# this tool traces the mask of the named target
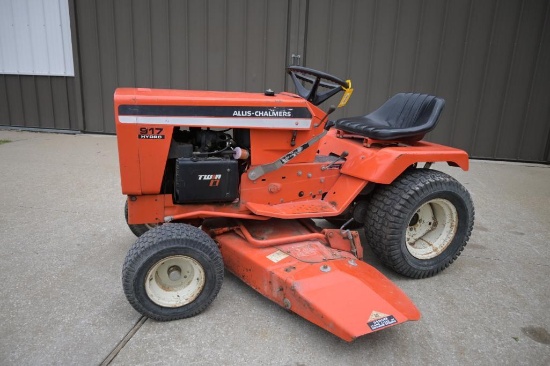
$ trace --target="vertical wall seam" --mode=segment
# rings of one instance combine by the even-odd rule
[[[170,1],[166,0],[166,21],[167,27],[168,53],[168,88],[172,89],[172,52],[171,31],[171,22],[170,13],[171,15],[170,6]]]
[[[395,21],[394,33],[391,58],[390,73],[388,88],[386,95],[387,99],[391,96],[393,88],[394,77],[395,71],[395,63],[397,43],[399,35],[399,30],[401,10],[401,0],[397,0],[397,7]]]
[[[131,44],[132,62],[132,66],[133,86],[135,87],[137,86],[136,67],[135,46],[135,40],[134,23],[135,25],[134,18],[134,8],[133,3],[134,2],[130,1],[130,12],[129,12],[131,16],[130,23],[131,38],[132,40]]]
[[[208,0],[203,2],[204,6],[204,41],[204,49],[203,53],[206,69],[206,74],[204,75],[205,81],[205,90],[209,90],[208,76],[209,72],[208,53],[209,42],[208,41],[209,37],[208,30],[209,25],[208,18],[209,8],[209,4]]]
[[[520,11],[517,22],[512,52],[512,56],[509,64],[506,83],[504,96],[498,119],[498,126],[496,135],[496,139],[493,151],[492,157],[496,156],[500,144],[503,121],[502,121],[508,100],[508,94],[510,87],[511,78],[514,68],[517,47],[519,35],[521,27],[521,20],[522,22],[525,0],[521,0],[521,6]]]
[[[148,7],[148,18],[147,16],[148,24],[148,30],[147,34],[148,38],[149,57],[150,65],[150,73],[149,71],[150,81],[149,86],[154,88],[155,86],[155,74],[154,59],[152,41],[152,19],[151,4],[151,0],[147,1]]]
[[[543,160],[547,163],[550,163],[550,125],[549,127],[547,123],[547,130],[548,128],[547,134],[547,138],[546,145],[544,150],[544,154],[542,160]],[[545,18],[545,27],[550,21],[549,12],[549,8],[547,8],[547,12]],[[547,105],[547,115],[546,115],[548,118],[548,112],[550,112],[550,109]],[[548,30],[548,28],[545,29]]]
[[[470,0],[469,7],[468,15],[468,19],[466,27],[466,32],[464,40],[464,46],[461,60],[459,78],[458,84],[456,90],[455,106],[452,117],[451,122],[451,126],[449,140],[452,143],[454,139],[455,131],[457,125],[456,121],[457,113],[460,101],[462,87],[465,68],[466,57],[468,53],[470,31],[471,21],[473,14],[473,0]]]
[[[262,88],[266,89],[266,80],[267,60],[266,55],[267,51],[268,27],[268,20],[269,2],[264,2],[264,12],[263,16],[264,20],[263,34],[262,57],[263,72],[262,73]]]
[[[346,79],[350,77],[351,71],[351,65],[353,57],[353,50],[352,46],[353,42],[353,38],[355,23],[356,4],[356,0],[352,0],[352,5],[350,10],[349,33],[348,39],[347,56],[348,60],[347,60],[345,76]],[[342,115],[347,115],[349,110],[349,106],[347,104],[343,109]]]
[[[303,52],[302,58],[303,60],[302,65],[305,65],[307,60],[307,50],[309,22],[309,0],[306,0],[305,11],[304,19],[305,19],[304,29],[304,33]],[[299,14],[298,23],[300,23],[300,19],[302,19],[301,8],[300,3],[298,7],[299,9]],[[300,26],[299,24],[298,31],[300,34]],[[297,43],[298,45],[299,43],[299,39]]]
[[[187,0],[185,4],[186,6],[186,12],[185,17],[186,15],[185,34],[185,50],[184,48],[186,63],[186,79],[184,84],[187,89],[190,89],[190,71],[189,62],[190,58],[189,53],[189,28],[190,30],[189,21],[189,3]]]
[[[334,6],[334,1],[330,0],[329,7],[329,12],[328,17],[329,15],[328,24],[329,22],[328,29],[327,51],[326,53],[327,57],[325,59],[325,70],[327,73],[330,69],[330,57],[331,49],[333,38],[333,28],[334,18],[333,14],[334,14],[333,10]]]
[[[292,24],[291,17],[291,4],[292,0],[287,0],[287,14],[286,35],[285,59],[285,66],[288,65],[289,55],[289,53],[293,50],[290,50],[291,45],[290,36]],[[287,86],[286,67],[285,70],[285,75],[283,85],[283,90],[287,91]],[[299,34],[299,29],[298,32]]]
[[[521,134],[519,139],[519,143],[516,148],[516,152],[515,156],[519,161],[520,157],[520,153],[523,147],[524,140],[526,129],[528,122],[528,117],[530,114],[531,101],[533,93],[535,82],[535,76],[538,72],[540,64],[540,55],[542,48],[542,44],[544,35],[547,29],[547,20],[549,12],[550,6],[550,1],[547,1],[545,15],[538,40],[538,48],[536,54],[535,62],[535,66],[532,73],[531,73],[529,92],[527,101],[523,115],[522,121],[522,129]],[[541,160],[544,160],[547,156],[543,156]],[[550,143],[550,137],[548,142]]]
[[[30,16],[29,6],[28,1],[23,1],[26,11],[27,29],[29,33],[30,50],[31,54],[30,57],[32,64],[32,69],[33,73],[36,73],[34,52],[34,47],[32,33],[31,28],[32,26]],[[48,61],[48,70],[50,69],[49,62],[49,58]]]
[[[350,9],[349,33],[348,39],[347,54],[346,72],[345,77],[347,78],[350,74],[352,58],[353,58],[353,49],[352,49],[355,20],[356,0],[352,0],[352,5]]]
[[[67,70],[65,48],[64,32],[62,30],[61,32],[62,46],[63,58],[63,62],[64,74],[67,75],[66,69]],[[60,23],[62,19],[63,19],[61,11],[61,5],[59,0],[58,2],[58,12],[60,19]],[[47,50],[48,54],[48,59],[49,57],[49,50]],[[41,2],[43,3],[45,1],[44,0]],[[73,73],[75,72],[73,68]],[[70,25],[69,23],[69,27],[70,29]],[[70,19],[70,14],[69,17]],[[72,44],[71,47],[72,49]],[[71,57],[72,59],[72,54]]]
[[[13,118],[11,114],[10,101],[10,93],[8,93],[7,80],[8,75],[4,75],[0,76],[4,79],[4,89],[6,94],[7,110],[8,114],[9,124],[11,127],[14,123]]]
[[[118,48],[117,45],[117,34],[118,36],[117,27],[117,23],[115,20],[115,15],[116,11],[115,7],[115,3],[113,0],[112,5],[112,15],[111,19],[113,23],[113,28],[114,56],[113,54],[114,59],[115,69],[115,73],[116,87],[118,87],[119,83],[118,60],[117,53]]]
[[[54,128],[56,125],[56,120],[57,120],[56,116],[55,105],[53,95],[52,81],[52,77],[48,77],[49,88],[50,92],[50,97],[52,108],[52,115]]]
[[[10,1],[7,3],[9,4],[12,16],[12,19],[15,19],[15,14],[13,8],[12,2]],[[19,60],[19,56],[17,51],[17,47],[16,45],[15,56],[16,60],[16,64],[18,65],[20,64]],[[15,29],[13,26],[13,31],[15,35]]]
[[[370,50],[368,70],[367,75],[367,79],[365,84],[366,86],[366,91],[365,96],[364,103],[369,110],[370,102],[370,93],[371,87],[370,82],[372,78],[373,60],[373,56],[375,47],[376,39],[375,35],[376,35],[377,20],[378,6],[378,0],[374,1],[373,19],[371,29],[371,35]]]
[[[499,5],[499,0],[495,0],[491,25],[491,31],[489,39],[489,46],[485,57],[484,66],[483,78],[481,86],[480,94],[480,98],[478,102],[475,120],[474,123],[474,128],[473,135],[471,139],[470,147],[469,151],[474,151],[476,147],[477,136],[479,128],[481,113],[482,108],[484,104],[486,84],[487,84],[488,74],[492,51],[496,25],[496,20],[498,15]]]
[[[410,90],[416,90],[416,82],[418,63],[419,55],[420,53],[421,35],[423,28],[424,17],[425,11],[425,0],[422,0],[421,5],[420,18],[419,23],[417,28],[416,39],[415,60],[414,58],[413,73],[412,82],[410,86]]]
[[[67,102],[67,112],[69,129],[72,129],[70,108],[69,97],[69,88],[68,86],[69,78],[65,79],[65,95]],[[57,129],[57,122],[56,124],[57,119],[55,119],[54,123],[54,125]],[[75,81],[74,86],[75,90],[77,88],[77,84]],[[75,98],[77,98],[80,95],[76,93]],[[75,108],[77,108],[78,104],[78,102],[74,104],[76,104]],[[83,131],[84,129],[84,117],[83,119]],[[82,92],[81,91],[80,96],[82,100]],[[81,101],[81,105],[83,105],[83,101]],[[82,109],[82,114],[84,114],[84,112]],[[75,72],[76,74],[76,69]],[[79,72],[80,74],[80,69]],[[55,118],[55,114],[54,117]]]
[[[77,120],[77,127],[84,131],[86,130],[86,117],[85,112],[86,108],[84,102],[84,91],[83,86],[84,80],[82,70],[82,65],[81,48],[78,41],[80,33],[77,6],[75,0],[69,0],[69,5],[70,27],[72,28],[71,35],[71,41],[75,46],[72,51],[77,53],[73,58],[75,77],[73,82],[76,102],[74,107]],[[66,95],[67,101],[71,100],[69,99],[68,77],[65,84],[66,86]],[[72,128],[70,111],[71,107],[67,104],[69,120],[69,127]],[[71,18],[71,4],[73,10]]]
[[[55,106],[53,95],[54,92],[52,86],[52,81],[51,83],[52,77],[48,77],[48,82],[50,93],[50,98],[52,109],[52,115],[53,121],[52,121],[55,128],[56,122],[55,124],[56,119]],[[38,104],[39,112],[39,117],[40,115],[40,103],[36,103]]]
[[[102,88],[103,84],[103,77],[101,67],[101,57],[100,53],[101,47],[100,42],[98,22],[98,17],[97,0],[93,1],[95,19],[94,19],[97,50],[96,54],[97,56],[98,67],[99,75],[99,98],[101,111],[102,121],[101,126],[102,124],[102,131],[100,132],[105,132],[105,121],[103,117],[104,115],[103,92]]]
[[[32,77],[34,88],[34,92],[36,103],[36,110],[38,118],[38,126],[41,127],[42,127],[42,121],[40,107],[38,91],[37,89],[36,76],[33,75]]]
[[[51,69],[49,61],[49,47],[46,47],[46,56],[48,59],[48,70],[50,73]],[[65,56],[65,47],[62,47],[63,57],[63,65],[65,71],[66,69]],[[60,17],[60,22],[62,18],[61,11],[61,6],[59,2],[58,3],[58,13]],[[44,0],[41,1],[42,7],[42,11],[45,16],[45,11]],[[44,27],[44,31],[46,38],[47,41],[48,37],[47,27]],[[64,43],[63,34],[65,32],[61,32],[62,43]],[[33,69],[34,67],[34,62],[33,64]],[[34,57],[33,55],[33,59],[34,61]],[[65,72],[66,75],[66,70]]]
[[[228,27],[228,5],[227,0],[224,0],[224,47],[223,68],[223,72],[224,76],[223,81],[223,90],[227,91],[227,87],[228,81],[227,82],[228,75],[228,69],[227,65],[228,57],[228,32],[229,34]]]
[[[24,101],[25,99],[23,95],[23,90],[21,80],[21,76],[17,74],[17,78],[19,86],[19,93],[21,100],[21,109],[23,117],[22,126],[26,126],[27,124],[27,120],[25,110]]]
[[[445,0],[445,14],[442,26],[440,43],[439,45],[438,56],[438,60],[436,70],[436,77],[433,89],[435,94],[437,95],[438,86],[440,73],[441,69],[441,62],[445,40],[445,36],[447,24],[448,16],[449,0]]]
[[[248,55],[247,48],[248,40],[247,36],[248,20],[248,0],[245,0],[244,9],[244,21],[243,34],[244,46],[243,50],[245,55],[244,54],[243,61],[243,86],[240,90],[247,90],[247,74],[246,70],[247,66],[247,61]]]

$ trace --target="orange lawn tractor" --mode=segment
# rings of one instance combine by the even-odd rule
[[[374,268],[363,261],[363,245],[367,244],[383,263],[404,276],[419,278],[432,276],[448,267],[461,253],[471,233],[474,217],[473,201],[464,187],[450,176],[430,168],[433,162],[443,162],[467,170],[469,162],[465,151],[423,141],[424,135],[435,127],[444,105],[444,99],[424,94],[399,93],[369,115],[331,120],[327,119],[334,107],[325,112],[317,106],[339,92],[344,92],[339,106],[345,105],[351,94],[351,82],[310,68],[293,66],[286,69],[295,85],[297,94],[267,90],[263,93],[254,93],[126,88],[116,89],[114,100],[122,190],[127,197],[125,212],[128,226],[139,237],[126,256],[122,274],[124,292],[131,305],[143,315],[161,321],[191,317],[205,310],[218,294],[224,277],[224,267],[264,296],[347,341],[393,325],[420,318],[419,311],[402,291]],[[320,229],[312,219],[324,218],[339,225],[334,229]],[[367,243],[361,243],[359,233],[351,229],[364,226]]]

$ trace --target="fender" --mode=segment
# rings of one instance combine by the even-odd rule
[[[320,153],[326,155],[331,153],[340,155],[345,150],[349,154],[341,169],[341,173],[367,181],[382,184],[390,184],[409,167],[415,163],[426,162],[445,162],[451,165],[459,167],[466,171],[470,168],[468,154],[462,150],[424,141],[415,142],[405,146],[376,146],[364,147],[364,139],[337,138],[336,129],[332,129],[320,143]]]

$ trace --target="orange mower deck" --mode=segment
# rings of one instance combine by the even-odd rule
[[[226,268],[257,291],[281,306],[347,341],[351,341],[360,336],[411,320],[419,320],[420,313],[412,302],[400,289],[374,268],[351,254],[351,242],[336,229],[318,232],[311,221],[287,220],[272,220],[266,221],[242,221],[230,227],[217,227],[207,228],[220,247]],[[350,232],[355,242],[359,244],[357,232]],[[362,257],[362,249],[358,255]]]

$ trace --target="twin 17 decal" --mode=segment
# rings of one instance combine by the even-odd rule
[[[139,131],[138,138],[141,139],[163,139],[166,137],[163,133],[163,128],[153,127],[149,128],[141,127]]]

